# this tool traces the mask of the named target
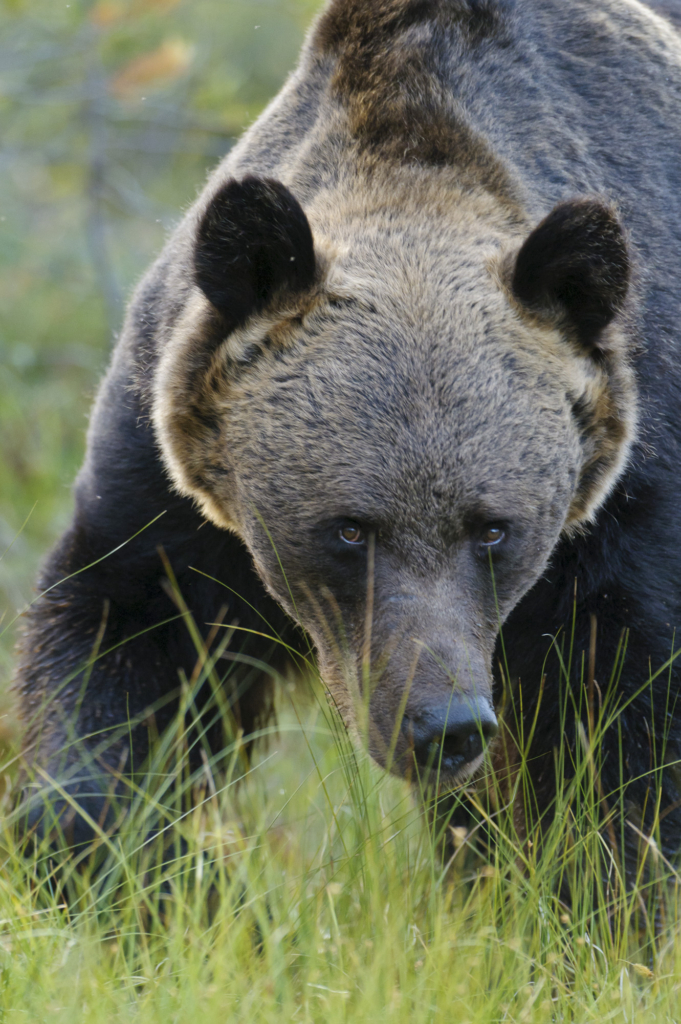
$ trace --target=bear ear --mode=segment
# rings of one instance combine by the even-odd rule
[[[198,225],[194,254],[194,282],[234,330],[250,316],[264,309],[278,292],[300,292],[310,289],[315,280],[316,268],[313,239],[309,223],[299,203],[286,187],[278,181],[250,176],[241,181],[231,180],[224,184],[212,198]]]
[[[512,289],[516,297],[525,305],[534,310],[560,311],[585,345],[598,347],[599,335],[623,307],[627,295],[630,273],[630,259],[622,226],[614,211],[599,200],[583,200],[561,203],[531,233],[518,252],[512,277]]]

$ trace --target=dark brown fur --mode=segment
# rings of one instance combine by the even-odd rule
[[[312,46],[321,56],[332,55],[336,64],[330,87],[348,110],[351,130],[363,149],[378,150],[378,157],[443,166],[453,163],[468,171],[475,185],[483,183],[513,206],[518,205],[513,185],[482,136],[477,136],[463,117],[457,117],[455,100],[442,84],[446,66],[459,48],[507,32],[506,23],[500,16],[497,3],[451,3],[444,0],[381,0],[371,3],[355,2],[332,5],[320,20],[312,38]]]

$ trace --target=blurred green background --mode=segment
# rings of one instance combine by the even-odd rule
[[[280,87],[295,64],[303,36],[321,0],[44,0],[0,0],[0,557],[0,696],[0,732],[12,731],[7,686],[10,678],[16,613],[30,600],[38,563],[70,518],[70,488],[82,457],[88,409],[123,316],[126,301],[138,276],[163,244],[164,237],[200,189],[207,174]]]

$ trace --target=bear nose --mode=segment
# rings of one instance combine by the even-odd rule
[[[413,750],[413,755],[419,767],[432,769],[444,775],[455,775],[479,758],[490,741],[498,732],[497,720],[487,701],[481,698],[472,698],[468,700],[452,700],[443,708],[431,710],[415,718],[405,719],[404,727]]]

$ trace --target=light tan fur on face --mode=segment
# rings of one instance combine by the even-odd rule
[[[196,417],[197,410],[205,410],[211,417],[224,415],[218,381],[225,372],[225,364],[238,364],[249,345],[259,345],[269,332],[278,328],[280,335],[285,328],[282,324],[280,311],[274,316],[261,315],[253,318],[245,327],[237,330],[222,341],[211,356],[206,358],[201,346],[205,334],[215,330],[215,312],[201,292],[196,288],[160,359],[155,377],[153,412],[153,422],[166,468],[178,492],[196,500],[205,516],[220,527],[239,533],[239,525],[228,504],[215,499],[210,483],[215,473],[223,470],[223,463],[215,450],[216,431]]]
[[[635,440],[638,417],[638,399],[630,355],[626,327],[619,319],[605,330],[599,341],[599,357],[597,361],[573,339],[560,338],[558,355],[564,367],[566,393],[574,405],[579,406],[582,429],[583,460],[579,484],[567,515],[564,530],[568,536],[592,521],[625,470]],[[492,262],[491,270],[511,305],[529,326],[532,336],[536,336],[536,360],[541,363],[553,346],[546,334],[547,327],[555,342],[555,324],[548,315],[543,317],[525,309],[512,293],[510,284],[517,247],[513,246]]]
[[[179,492],[196,498],[206,516],[219,526],[240,532],[239,518],[228,497],[235,487],[224,458],[229,439],[224,432],[234,398],[238,396],[240,372],[253,372],[243,364],[244,354],[268,339],[275,349],[295,349],[302,319],[333,297],[352,297],[362,302],[401,303],[405,287],[414,287],[417,318],[442,300],[428,284],[433,271],[428,259],[429,239],[434,231],[451,236],[452,251],[471,244],[471,256],[478,261],[480,224],[486,224],[489,275],[513,320],[517,351],[531,373],[556,373],[556,388],[579,406],[582,423],[580,480],[565,516],[564,528],[567,533],[592,520],[624,468],[635,435],[636,405],[633,379],[621,326],[612,324],[602,342],[603,358],[598,364],[550,322],[526,311],[512,295],[508,284],[513,257],[525,235],[485,191],[472,195],[457,188],[451,170],[432,170],[428,178],[410,168],[394,168],[385,181],[340,193],[321,193],[309,213],[313,223],[322,271],[318,287],[310,295],[282,298],[275,308],[258,316],[220,342],[207,357],[203,339],[214,331],[215,318],[209,304],[197,288],[162,354],[155,379],[154,424],[167,468]],[[366,251],[379,253],[383,244],[397,252],[402,244],[409,253],[402,272],[413,280],[384,274],[384,262],[367,263]],[[463,267],[456,284],[462,293],[473,286],[474,267]],[[452,344],[475,344],[473,337],[465,339],[466,324],[460,321],[454,326]],[[272,358],[264,353],[257,373],[268,366]],[[475,381],[484,401],[485,381]],[[353,262],[353,253],[364,249],[363,259]],[[501,230],[489,223],[499,219]]]
[[[282,296],[282,302],[270,313],[259,314],[221,340],[208,355],[205,350],[205,338],[220,331],[219,319],[204,295],[196,286],[160,358],[155,376],[152,404],[152,419],[166,469],[179,493],[195,499],[206,517],[220,527],[239,533],[239,525],[227,502],[217,500],[209,482],[224,471],[224,461],[215,440],[222,438],[222,431],[213,429],[196,412],[201,412],[207,417],[225,417],[228,411],[225,404],[230,381],[244,364],[244,354],[254,347],[259,348],[266,336],[272,341],[274,349],[295,345],[297,324],[301,316],[325,299],[326,291],[320,286],[304,297]],[[333,272],[333,247],[318,243],[316,252],[320,281],[337,293]]]

